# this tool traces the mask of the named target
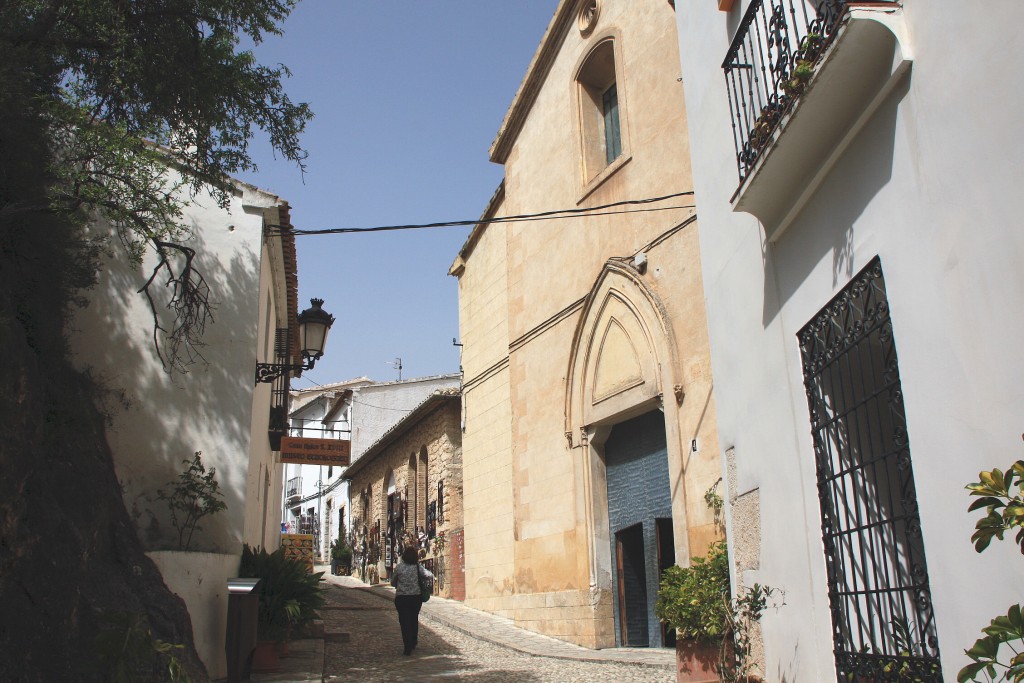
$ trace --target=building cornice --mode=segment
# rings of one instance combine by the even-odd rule
[[[523,80],[503,121],[489,152],[490,160],[496,163],[504,164],[542,87],[543,83],[560,51],[562,43],[569,29],[574,23],[577,0],[561,0],[534,56]]]
[[[503,201],[505,197],[505,182],[503,178],[489,201],[487,206],[478,223],[474,227],[461,248],[456,259],[449,270],[449,275],[459,277],[463,274],[468,259],[484,231],[490,223],[486,222],[495,217],[498,207]]]
[[[290,218],[290,206],[287,201],[282,200],[278,207],[279,236],[284,264],[285,293],[289,334],[289,347],[291,351],[291,363],[301,366],[302,360],[299,337],[298,314],[298,285],[296,240]]]

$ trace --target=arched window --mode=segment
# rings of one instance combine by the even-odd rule
[[[594,47],[581,64],[576,76],[579,125],[584,186],[599,178],[606,169],[611,173],[611,167],[624,158],[624,153],[628,147],[625,132],[625,113],[622,104],[622,90],[616,64],[616,40],[612,37],[605,37]]]

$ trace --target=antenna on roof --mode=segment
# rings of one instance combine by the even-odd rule
[[[402,365],[402,358],[396,358],[392,361],[385,361],[385,363],[390,365],[398,371],[398,381],[401,381]]]

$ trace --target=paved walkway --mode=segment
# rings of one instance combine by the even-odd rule
[[[583,662],[620,663],[666,671],[674,671],[675,659],[674,650],[651,648],[616,648],[593,650],[581,647],[515,626],[511,620],[468,607],[461,602],[434,597],[423,605],[420,616],[423,621],[433,621],[477,639],[531,655]],[[304,683],[321,681],[324,674],[324,640],[317,639],[309,641],[297,641],[292,649],[302,655],[280,660],[285,670],[274,674],[253,674],[251,680],[257,683]],[[359,590],[363,594],[373,596],[384,606],[393,600],[394,590],[385,584],[371,586],[353,577],[333,576],[328,572],[324,574],[325,583],[342,588]],[[327,632],[324,638],[345,640],[347,634]],[[328,568],[317,566],[318,571]]]

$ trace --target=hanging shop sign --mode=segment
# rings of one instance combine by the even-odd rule
[[[350,462],[351,444],[349,440],[296,437],[282,437],[280,451],[282,464],[302,464],[336,466],[348,466]]]

